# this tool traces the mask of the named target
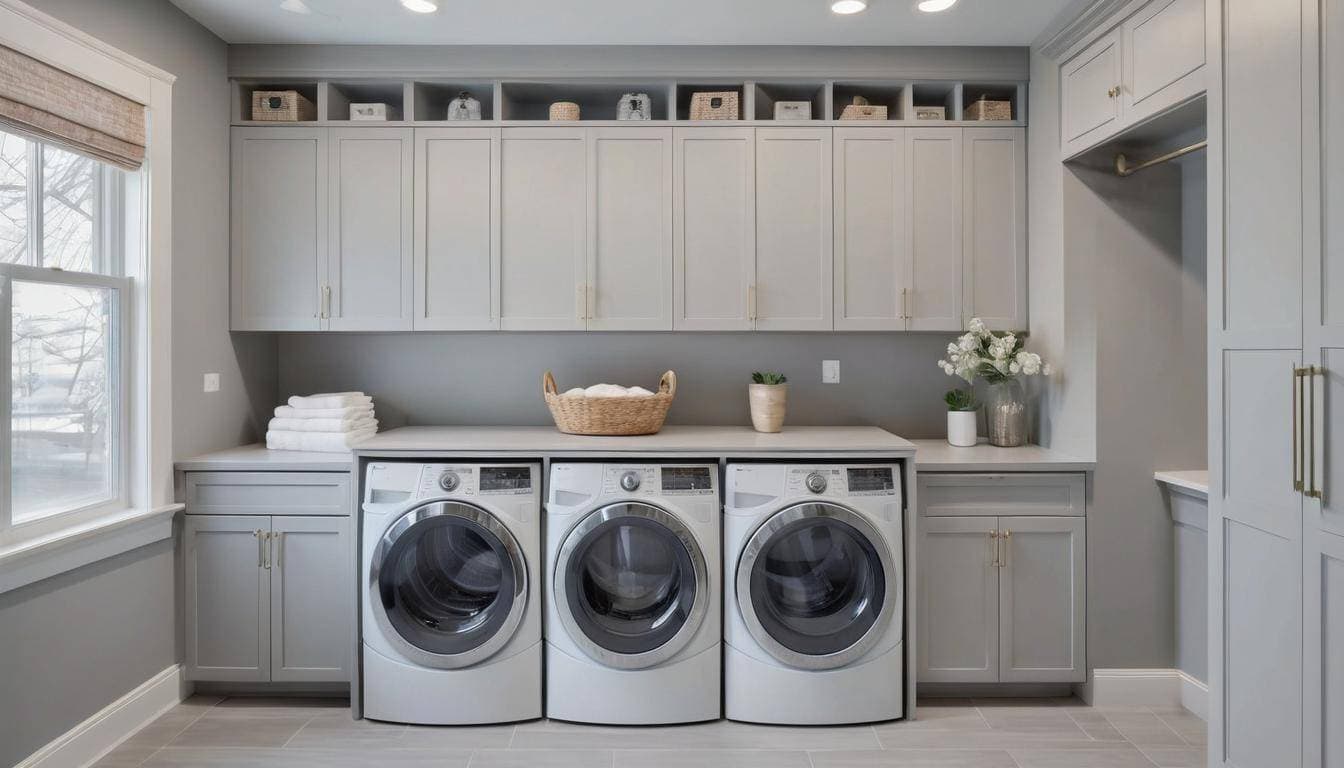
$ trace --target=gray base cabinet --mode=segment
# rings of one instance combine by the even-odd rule
[[[1059,683],[1085,681],[1085,482],[1081,474],[1018,475],[920,474],[918,681],[937,683]]]
[[[337,506],[317,503],[309,507],[316,514],[285,513],[286,489],[293,488],[316,497],[348,498],[348,475],[335,473],[195,473],[187,479],[188,505],[183,534],[187,675],[190,680],[233,682],[344,682],[350,680],[354,609],[351,555],[351,518],[345,513],[348,503]],[[209,514],[200,510],[220,507],[239,511],[235,514]],[[299,485],[272,484],[277,478],[295,480]],[[268,497],[261,492],[269,488],[276,492]],[[203,501],[192,507],[191,498]],[[238,475],[231,485],[229,475]]]

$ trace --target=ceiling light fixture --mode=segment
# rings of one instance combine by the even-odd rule
[[[436,12],[439,9],[437,3],[432,0],[400,0],[401,5],[412,12],[424,14]]]
[[[934,13],[944,11],[952,7],[958,0],[920,0],[917,5],[918,10],[928,13]]]
[[[303,0],[282,0],[279,6],[282,10],[293,13],[303,15],[310,15],[312,12]]]
[[[866,0],[834,0],[831,5],[831,9],[834,13],[844,15],[852,15],[866,10],[868,4]]]

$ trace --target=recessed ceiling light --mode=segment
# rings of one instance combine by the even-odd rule
[[[918,10],[928,13],[932,13],[944,11],[952,7],[958,0],[920,0],[917,4]]]
[[[438,4],[432,0],[400,0],[401,4],[407,9],[413,12],[420,13],[432,13],[438,11]]]
[[[849,15],[859,13],[867,9],[867,0],[834,0],[831,6],[831,10],[835,13],[845,15]]]
[[[279,7],[283,10],[289,12],[304,15],[310,15],[312,12],[303,0],[282,0]]]

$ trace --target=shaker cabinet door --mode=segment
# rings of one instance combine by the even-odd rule
[[[1203,70],[1206,61],[1206,35],[1205,0],[1156,0],[1140,10],[1123,25],[1124,46],[1123,61],[1125,74],[1122,97],[1125,124],[1132,125],[1206,91]]]
[[[354,582],[351,571],[350,517],[308,517],[274,516],[272,520],[272,533],[270,550],[271,680],[277,682],[340,682],[349,680],[351,651],[354,644]]]
[[[834,324],[836,330],[871,331],[905,330],[907,322],[905,303],[909,287],[909,272],[905,128],[834,128],[834,257],[835,261]]]
[[[1117,30],[1105,36],[1063,64],[1060,71],[1061,85],[1061,129],[1062,151],[1066,159],[1118,130],[1121,119],[1122,53],[1121,33]]]
[[[999,681],[999,585],[997,517],[928,517],[919,519],[920,535],[918,628],[919,681],[924,682],[947,683],[994,682]]]
[[[1027,329],[1026,143],[1024,128],[980,128],[963,129],[963,202],[964,270],[963,317],[980,317],[992,331],[1021,331]]]
[[[908,329],[918,331],[958,331],[964,327],[962,315],[963,275],[962,188],[962,129],[932,128],[912,128],[907,130],[907,177],[906,197],[909,207],[909,225],[910,289],[907,301]]]
[[[1085,518],[1072,517],[999,517],[1001,564],[999,578],[1001,620],[1000,627],[1000,682],[1081,682],[1086,679],[1085,648]]]
[[[186,673],[190,680],[257,682],[270,680],[271,662],[269,598],[269,571],[265,569],[266,545],[270,530],[270,518],[252,516],[192,515],[184,515],[184,549],[186,632]]]
[[[833,329],[832,303],[833,257],[832,224],[832,129],[796,128],[759,128],[756,132],[756,217],[755,328],[761,330],[821,331]]]

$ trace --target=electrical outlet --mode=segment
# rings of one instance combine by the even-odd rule
[[[203,379],[203,391],[209,393],[218,392],[220,389],[220,373],[205,373]]]
[[[823,360],[822,365],[822,382],[832,384],[840,382],[840,362],[837,360]]]

